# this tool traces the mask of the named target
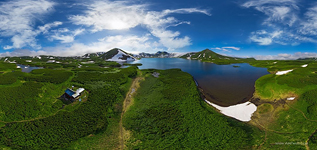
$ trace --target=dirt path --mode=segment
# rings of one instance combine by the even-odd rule
[[[62,110],[63,109],[61,109],[57,111],[53,114],[49,116],[43,117],[38,117],[27,120],[23,120],[15,121],[8,122],[2,121],[0,119],[0,122],[5,123],[14,123],[27,122],[37,120],[42,119],[56,115],[56,114]]]
[[[123,116],[124,114],[133,103],[133,95],[135,92],[139,87],[139,85],[140,81],[144,79],[143,77],[138,77],[134,79],[130,88],[127,94],[123,103],[122,113],[121,114],[121,118],[119,123],[120,129],[119,134],[120,144],[120,148],[121,150],[125,149],[125,140],[128,139],[129,135],[129,132],[124,129],[122,122]]]
[[[273,132],[279,134],[293,134],[298,132],[290,133],[292,132],[281,132],[273,130],[267,128],[263,125],[258,122],[259,121],[253,120],[256,125],[264,129],[265,133],[264,141],[260,145],[257,149],[261,149],[261,145],[262,147],[265,143],[267,139],[267,131]],[[288,104],[285,105],[289,106],[292,110],[293,109],[301,113],[304,118],[308,121],[315,122],[317,122],[317,120],[313,120],[306,117],[305,113],[298,109]],[[317,133],[317,128],[309,137],[305,142],[305,146],[306,150],[310,150],[309,145],[308,147],[308,143],[312,136],[316,133]],[[272,119],[273,115],[272,117],[273,113],[269,118],[268,120]],[[309,133],[307,132],[301,132],[304,133]]]

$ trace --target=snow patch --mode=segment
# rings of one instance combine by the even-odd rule
[[[246,122],[250,121],[253,114],[257,109],[257,106],[250,102],[246,102],[241,104],[234,105],[227,107],[225,107],[219,106],[210,102],[205,99],[205,103],[206,102],[210,105],[211,105],[217,109],[220,110],[221,113],[227,116],[232,117],[236,119],[241,121]]]
[[[287,100],[293,100],[297,97],[289,97],[291,98],[287,98]]]
[[[176,52],[174,53],[170,53],[174,56],[172,57],[179,57],[185,55],[187,53],[183,53]]]
[[[293,69],[289,70],[283,71],[279,71],[275,74],[278,75],[283,75],[293,71]]]
[[[132,58],[132,56],[126,54],[120,50],[118,50],[118,53],[110,59],[107,60],[110,61],[122,62],[127,61],[133,61],[136,59]],[[128,59],[127,60],[123,60],[123,58],[122,60],[123,56],[130,56],[126,58]]]
[[[307,64],[303,65],[300,67],[307,67],[309,65]]]

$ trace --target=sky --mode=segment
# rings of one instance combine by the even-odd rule
[[[311,0],[197,0],[120,0],[93,0],[89,1],[83,0],[0,0],[0,56],[52,55],[61,56],[76,56],[96,52],[104,52],[114,48],[120,48],[130,53],[136,54],[142,52],[154,53],[158,51],[177,52],[183,53],[200,51],[207,48],[223,55],[241,57],[253,57],[257,59],[295,59],[309,57],[317,57],[317,1]]]

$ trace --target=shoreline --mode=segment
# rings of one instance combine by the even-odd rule
[[[229,107],[235,105],[241,104],[249,101],[253,98],[253,95],[255,91],[255,88],[253,89],[252,94],[248,95],[248,96],[243,98],[242,100],[237,102],[238,103],[230,104],[226,103],[216,99],[216,98],[209,94],[204,92],[204,89],[200,86],[199,85],[195,78],[193,76],[193,79],[197,87],[200,92],[200,95],[203,100],[207,100],[207,101],[220,106],[223,107]]]
[[[207,99],[205,93],[204,93],[202,88],[199,85],[193,76],[193,79],[200,93],[201,99],[205,101],[204,102],[218,110],[219,112],[220,113],[224,115],[238,120],[244,122],[250,122],[252,119],[253,114],[257,111],[257,108],[259,106],[252,102],[253,97],[253,93],[252,96],[249,98],[244,98],[241,102],[240,100],[237,104],[229,105],[222,105]],[[253,92],[254,93],[255,89]]]

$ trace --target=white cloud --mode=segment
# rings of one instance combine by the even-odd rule
[[[235,47],[232,46],[228,47],[223,47],[219,48],[219,47],[214,48],[210,48],[213,50],[217,50],[227,52],[231,52],[231,50],[235,50],[238,51],[241,49],[239,47]]]
[[[231,49],[239,51],[241,49],[238,47],[223,47],[221,48],[227,49]]]
[[[69,18],[74,24],[81,25],[92,26],[93,28],[93,32],[95,32],[100,31],[105,29],[110,30],[114,30],[129,29],[134,27],[138,25],[142,22],[143,18],[142,19],[145,9],[146,5],[128,5],[128,2],[122,1],[116,1],[112,2],[105,0],[107,1],[96,1],[89,5],[88,4],[88,9],[85,13],[85,15],[76,15],[72,16]]]
[[[72,42],[70,46],[61,45],[63,46],[50,47],[46,47],[42,49],[37,51],[23,50],[14,50],[13,52],[9,53],[10,52],[4,53],[0,53],[0,56],[22,56],[29,55],[33,56],[38,55],[45,55],[68,56],[79,56],[83,55],[87,53],[100,52],[105,52],[113,48],[117,47],[127,51],[130,53],[134,53],[136,54],[142,52],[148,52],[153,53],[158,51],[162,51],[167,50],[160,47],[162,45],[150,41],[151,39],[149,34],[142,36],[128,35],[124,35],[108,36],[99,40],[98,42],[94,42],[89,44],[77,43],[73,43]]]
[[[38,32],[40,32],[44,33],[44,34],[48,32],[48,30],[54,27],[56,27],[62,25],[63,23],[59,21],[54,21],[56,22],[45,24],[44,26],[40,26],[37,28],[39,28]]]
[[[287,4],[294,5],[294,7],[298,7],[297,6],[293,4],[297,2],[297,0],[252,0],[250,1],[249,1],[243,4],[242,6],[249,8],[250,7],[257,6],[261,6],[267,4]]]
[[[317,6],[309,9],[305,14],[306,18],[300,18],[299,15],[301,12],[300,7],[298,7],[298,0],[252,0],[243,4],[242,6],[248,8],[253,8],[263,13],[268,17],[263,21],[263,25],[267,27],[267,29],[254,32],[252,32],[250,37],[250,41],[258,43],[260,45],[272,45],[270,44],[291,45],[296,46],[302,43],[308,42],[313,43],[317,43],[317,16]],[[269,33],[264,30],[268,30],[271,32]]]
[[[81,34],[86,30],[81,28],[80,28],[73,31],[69,31],[67,28],[63,28],[61,29],[52,31],[55,32],[55,33],[48,38],[52,41],[57,40],[61,41],[61,43],[69,43],[74,42],[76,36]]]
[[[4,2],[0,4],[0,35],[4,37],[11,37],[11,42],[12,40],[13,45],[8,45],[4,47],[4,49],[21,48],[26,46],[30,46],[34,48],[40,48],[41,46],[37,44],[35,37],[41,32],[45,32],[50,26],[54,26],[53,24],[45,26],[39,29],[41,31],[36,31],[34,28],[34,22],[41,19],[45,13],[46,14],[52,10],[55,3],[50,1],[44,0],[14,0],[12,1]]]
[[[299,8],[297,5],[297,0],[252,0],[241,5],[247,8],[253,7],[257,10],[267,15],[268,17],[264,22],[264,24],[266,24],[270,26],[274,26],[276,22],[277,23],[286,24],[286,25],[291,26],[298,20],[297,13],[298,15]]]
[[[303,52],[298,52],[294,54],[289,54],[283,53],[285,54],[271,55],[259,55],[254,57],[255,59],[260,60],[295,60],[301,58],[317,58],[317,53],[310,53],[306,52],[302,53]]]
[[[307,20],[307,21],[301,23],[301,29],[300,27],[299,32],[305,35],[315,35],[316,37],[317,33],[317,5],[313,7],[308,10],[308,12],[306,12],[305,16]]]
[[[279,38],[283,33],[283,31],[275,31],[271,33],[268,33],[268,32],[264,30],[259,30],[261,31],[253,32],[251,33],[250,40],[253,42],[255,42],[259,44],[260,45],[268,45],[272,44],[275,38]],[[281,42],[279,41],[274,41],[277,42]]]
[[[300,10],[299,3],[298,5],[299,0],[252,0],[243,4],[242,6],[248,8],[253,8],[259,11],[264,13],[267,17],[263,22],[265,30],[261,30],[251,33],[249,40],[257,43],[260,45],[269,45],[273,44],[288,45],[296,46],[302,43],[317,43],[317,4],[313,7],[309,8],[306,10]],[[298,17],[302,13],[305,17]],[[271,31],[268,34],[266,30]]]
[[[191,45],[191,41],[188,36],[180,37],[180,32],[176,32],[166,29],[171,26],[176,26],[182,24],[190,24],[190,22],[184,21],[179,21],[175,18],[170,16],[170,14],[175,13],[185,14],[188,13],[201,13],[209,15],[208,11],[195,8],[186,8],[170,10],[169,9],[158,12],[159,11],[151,11],[147,10],[147,5],[141,4],[131,4],[131,2],[125,1],[96,1],[86,7],[89,9],[82,15],[75,15],[68,18],[75,24],[78,25],[92,26],[92,32],[95,32],[105,30],[125,30],[133,28],[140,25],[148,29],[152,35],[158,38],[160,43],[166,47],[171,50]]]

